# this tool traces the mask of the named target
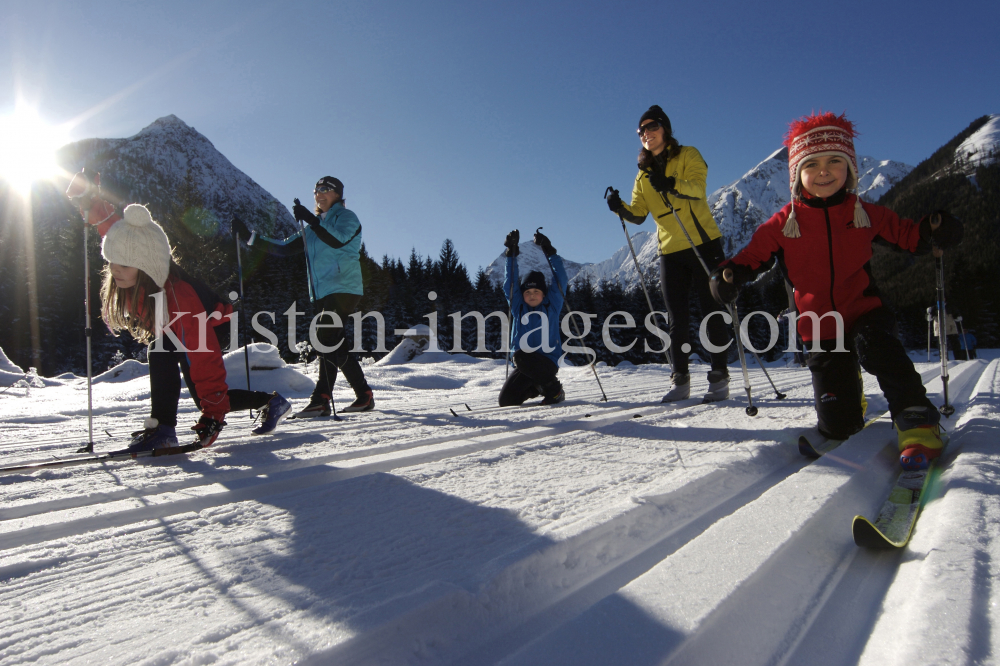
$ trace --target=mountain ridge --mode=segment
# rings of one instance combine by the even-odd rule
[[[121,203],[142,202],[152,209],[155,219],[171,216],[182,218],[193,209],[202,209],[200,220],[210,235],[219,235],[230,232],[229,220],[235,215],[263,233],[286,235],[295,231],[296,225],[288,209],[250,177],[232,164],[207,138],[175,115],[171,114],[157,119],[131,137],[86,139],[66,145],[57,152],[57,162],[71,174],[84,166],[102,172],[102,190]]]

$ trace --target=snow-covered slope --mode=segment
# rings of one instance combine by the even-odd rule
[[[788,399],[771,400],[759,368],[750,370],[761,414],[748,418],[743,394],[719,404],[658,404],[670,374],[663,365],[597,368],[610,401],[603,402],[587,367],[559,371],[569,399],[558,407],[495,408],[505,369],[498,361],[424,354],[408,364],[366,366],[379,411],[302,423],[286,420],[272,436],[253,437],[247,413],[233,413],[215,446],[188,456],[81,466],[0,476],[0,665],[116,663],[171,664],[531,665],[774,664],[991,664],[1000,661],[997,568],[1000,557],[1000,501],[995,443],[1000,431],[998,362],[974,361],[951,365],[951,438],[942,473],[905,553],[861,551],[850,539],[853,515],[877,513],[898,466],[894,432],[885,416],[822,460],[808,461],[797,452],[796,434],[816,421],[808,369],[773,366],[770,374]],[[67,378],[40,388],[12,388],[0,394],[0,449],[5,464],[72,454],[86,434],[86,382]],[[95,432],[124,437],[148,414],[149,378],[94,386]],[[254,389],[285,391],[302,407],[310,391],[267,379],[274,369],[254,373]],[[917,366],[933,403],[942,403],[938,364],[919,362]],[[872,416],[887,409],[873,377],[863,376]],[[178,431],[181,437],[199,415],[185,394]],[[693,393],[706,390],[705,366],[694,366]],[[355,397],[340,381],[333,396],[342,406]],[[122,446],[100,434],[99,451]],[[288,368],[315,378],[315,365]]]
[[[955,151],[955,160],[965,165],[969,172],[973,171],[978,165],[996,161],[1000,155],[1000,115],[992,115],[986,124],[963,142]]]
[[[624,286],[638,285],[639,274],[627,243],[617,250],[610,258],[598,263],[583,265],[576,278],[578,280],[588,279],[592,284],[599,285],[602,281],[617,282]],[[631,237],[639,266],[648,274],[658,275],[657,271],[658,243],[656,230],[635,232]],[[626,227],[630,233],[637,228],[629,223]],[[648,219],[645,226],[651,226]]]
[[[790,198],[787,148],[783,147],[748,172],[740,179],[712,193],[707,199],[713,215],[722,232],[724,249],[727,256],[732,256],[747,244],[754,230],[762,223],[788,203]],[[892,186],[913,170],[912,166],[890,160],[876,160],[870,157],[858,156],[859,193],[867,201],[876,201]]]
[[[193,190],[188,198],[200,200],[201,206],[213,214],[218,222],[220,232],[228,232],[231,216],[236,215],[249,222],[251,227],[266,232],[291,233],[296,227],[289,210],[221,154],[207,138],[175,116],[169,115],[155,121],[132,137],[121,139],[88,139],[68,145],[59,150],[59,163],[71,174],[84,166],[101,172],[103,185],[126,202],[145,202],[158,214],[169,212],[184,214],[178,196],[186,190]]]
[[[531,241],[519,243],[519,254],[517,258],[518,270],[522,280],[530,271],[539,271],[544,274],[548,285],[552,283],[552,272],[547,259],[541,249]],[[493,284],[502,284],[506,259],[502,253],[485,270]],[[574,262],[563,257],[564,265],[569,279],[571,282],[584,265]]]
[[[781,148],[745,174],[741,179],[715,191],[707,199],[714,218],[722,231],[724,250],[727,256],[733,256],[746,245],[755,229],[789,201],[787,148]],[[587,279],[595,285],[604,280],[618,282],[626,287],[638,284],[636,267],[627,245],[622,245],[611,257],[601,262],[586,264],[566,263],[571,282]],[[874,201],[912,170],[911,166],[891,160],[878,160],[861,155],[858,162],[859,176],[859,192],[866,201]],[[657,275],[658,244],[654,225],[647,218],[643,231],[635,232],[632,238],[639,264],[647,274]],[[520,270],[541,270],[548,276],[549,270],[541,253],[532,243],[521,243]],[[498,284],[503,278],[503,259],[502,255],[489,266],[488,271],[492,280]],[[627,225],[632,234],[638,227]]]

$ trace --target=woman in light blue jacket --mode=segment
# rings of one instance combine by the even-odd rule
[[[360,263],[361,225],[356,215],[345,207],[342,181],[326,175],[318,181],[314,190],[316,205],[315,214],[296,200],[292,211],[296,220],[305,224],[305,229],[283,240],[258,237],[258,242],[263,242],[268,253],[280,256],[288,256],[306,251],[311,293],[315,296],[317,311],[336,312],[342,322],[356,311],[364,292]],[[296,414],[296,418],[311,418],[331,415],[331,396],[338,369],[342,372],[358,398],[342,412],[364,412],[374,408],[373,395],[356,356],[350,353],[343,326],[336,328],[326,326],[317,328],[317,341],[327,347],[338,347],[334,352],[320,354],[320,373],[308,407]]]

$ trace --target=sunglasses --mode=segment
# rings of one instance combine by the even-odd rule
[[[336,191],[335,187],[328,185],[319,185],[314,190],[314,194],[320,194],[329,192]]]
[[[637,133],[640,137],[644,136],[647,132],[656,130],[661,128],[661,124],[657,121],[653,121],[641,126],[637,129]]]

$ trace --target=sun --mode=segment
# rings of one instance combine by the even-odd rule
[[[68,142],[68,130],[66,126],[48,124],[39,117],[35,109],[19,104],[11,114],[0,116],[0,180],[4,180],[15,190],[23,196],[28,196],[33,182],[52,178],[58,174],[60,170],[55,159],[55,152]]]

